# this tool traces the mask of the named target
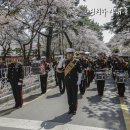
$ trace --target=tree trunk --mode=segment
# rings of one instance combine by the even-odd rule
[[[62,54],[61,47],[61,34],[59,34],[59,50],[60,56]]]
[[[52,40],[53,28],[51,25],[48,29],[49,29],[49,34],[47,38],[46,51],[46,58],[48,61],[49,63],[51,60],[51,44]]]
[[[33,39],[32,39],[29,45],[30,45],[29,50],[27,57],[28,61],[30,56],[31,55],[33,42]]]
[[[64,39],[63,26],[63,20],[62,22],[62,35],[61,33],[62,37],[62,42],[61,43],[62,47],[61,51],[62,49],[62,55],[64,55],[64,44],[63,43]]]
[[[26,45],[23,45],[23,61],[25,65],[26,63]]]
[[[65,31],[64,34],[69,44],[70,48],[73,48],[73,44],[70,39],[67,33]]]
[[[4,53],[3,60],[5,61],[7,53],[5,51]]]
[[[38,54],[37,59],[40,60],[41,59],[40,48],[40,34],[38,34],[38,45],[37,43],[38,50]]]

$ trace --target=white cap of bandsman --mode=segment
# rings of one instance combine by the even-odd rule
[[[85,52],[86,55],[89,55],[91,53],[89,52]]]
[[[67,48],[66,51],[66,53],[74,53],[76,51],[72,48]]]
[[[80,51],[79,54],[85,54],[85,52],[84,51]]]

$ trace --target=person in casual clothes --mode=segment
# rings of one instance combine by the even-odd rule
[[[47,89],[47,83],[48,73],[50,70],[49,63],[48,63],[44,60],[42,60],[40,64],[40,79],[41,85],[41,89],[42,93],[41,91],[42,94],[46,93]]]

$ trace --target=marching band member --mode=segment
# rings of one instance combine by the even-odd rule
[[[93,81],[94,77],[94,63],[92,59],[88,58],[87,61],[87,66],[86,75],[87,83],[87,87],[90,87],[90,83]]]
[[[62,95],[65,91],[65,87],[64,78],[64,67],[65,67],[63,63],[64,59],[62,55],[61,58],[57,66],[57,70],[56,68],[57,73],[58,83],[60,92]]]
[[[56,68],[57,68],[58,63],[57,59],[54,59],[53,61],[53,65],[52,66],[54,70],[54,74],[55,78],[56,86],[58,86],[58,80]]]
[[[11,59],[11,64],[8,65],[8,73],[7,77],[9,82],[10,82],[12,88],[13,94],[15,101],[15,107],[13,108],[17,108],[22,107],[23,103],[22,87],[23,77],[24,79],[24,73],[23,66],[19,63],[18,62],[17,55],[14,54],[12,58]]]
[[[125,73],[123,72],[127,71],[127,66],[125,62],[122,57],[118,57],[118,63],[115,69],[120,72]],[[117,83],[118,93],[120,97],[124,97],[125,89],[125,82],[121,82],[123,83]]]
[[[80,51],[79,54],[79,59],[82,71],[82,80],[80,86],[79,84],[80,94],[83,95],[84,95],[86,88],[87,84],[86,83],[86,73],[85,72],[87,68],[87,66],[85,58],[85,52],[84,51]]]
[[[75,50],[72,48],[67,48],[66,51],[67,58],[64,63],[65,63],[65,68],[64,72],[65,80],[65,84],[67,92],[68,100],[69,107],[69,111],[68,114],[72,114],[75,115],[77,110],[78,96],[78,87],[81,83],[82,71],[81,69],[79,60],[75,59],[74,58],[74,54]]]
[[[106,68],[106,64],[104,60],[101,55],[100,55],[96,61],[95,62],[95,71],[99,71],[105,69]],[[97,80],[97,84],[98,96],[103,96],[104,89],[105,85],[105,80],[103,79],[99,80]]]

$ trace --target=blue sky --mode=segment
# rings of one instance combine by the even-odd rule
[[[81,0],[80,4],[83,5],[87,5],[88,9],[92,11],[93,13],[93,16],[90,18],[95,20],[94,21],[98,22],[101,26],[102,25],[108,22],[110,22],[113,11],[113,8],[114,6],[110,0],[86,0],[85,2],[82,0]],[[111,32],[107,31],[103,31],[104,41],[105,43],[109,41],[114,34]],[[102,10],[102,12],[101,14],[97,13],[98,14],[94,13],[95,12],[99,9],[100,10]],[[103,13],[106,9],[107,12],[105,17],[105,13]]]

